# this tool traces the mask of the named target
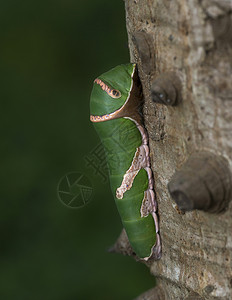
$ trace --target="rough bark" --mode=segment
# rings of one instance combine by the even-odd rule
[[[231,169],[232,163],[232,46],[232,1],[226,0],[126,0],[126,19],[129,41],[131,62],[137,62],[145,99],[144,111],[145,123],[149,136],[150,150],[159,210],[160,230],[162,241],[162,258],[149,264],[151,272],[157,279],[158,287],[165,293],[165,299],[232,299],[232,207],[231,202],[224,213],[216,214],[196,210],[182,214],[178,213],[175,205],[168,192],[167,185],[175,171],[179,169],[192,153],[199,151],[209,151],[215,154],[223,156],[228,161]],[[182,85],[182,102],[176,106],[167,106],[153,102],[151,98],[151,85],[155,78],[165,72],[175,72],[180,78]],[[140,299],[154,299],[149,296],[142,295]]]

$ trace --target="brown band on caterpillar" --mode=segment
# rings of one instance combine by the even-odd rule
[[[112,89],[108,86],[101,80],[98,78],[94,80],[94,83],[99,84],[103,91],[105,91],[110,97],[115,98],[120,98],[121,96],[121,92],[115,89]]]

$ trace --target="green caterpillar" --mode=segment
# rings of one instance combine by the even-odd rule
[[[146,260],[151,258],[159,259],[161,256],[161,245],[158,226],[157,207],[153,186],[153,176],[151,171],[147,133],[143,125],[143,119],[141,113],[141,109],[143,102],[142,90],[135,64],[126,64],[118,66],[95,79],[91,96],[90,107],[90,119],[94,124],[96,130],[101,139],[105,150],[110,172],[110,179],[111,187],[120,216],[132,247],[139,258]]]

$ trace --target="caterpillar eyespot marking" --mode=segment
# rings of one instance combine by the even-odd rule
[[[121,97],[121,93],[120,91],[115,89],[111,89],[108,85],[101,80],[97,78],[97,79],[94,80],[94,83],[99,84],[103,91],[105,91],[110,97],[115,98],[119,98]]]

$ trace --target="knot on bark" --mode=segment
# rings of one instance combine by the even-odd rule
[[[223,211],[227,206],[230,199],[231,191],[231,175],[227,160],[223,157],[209,152],[197,152],[192,155],[180,169],[174,175],[168,185],[168,189],[171,196],[177,204],[181,211],[189,211],[197,209],[213,213],[217,213]]]

